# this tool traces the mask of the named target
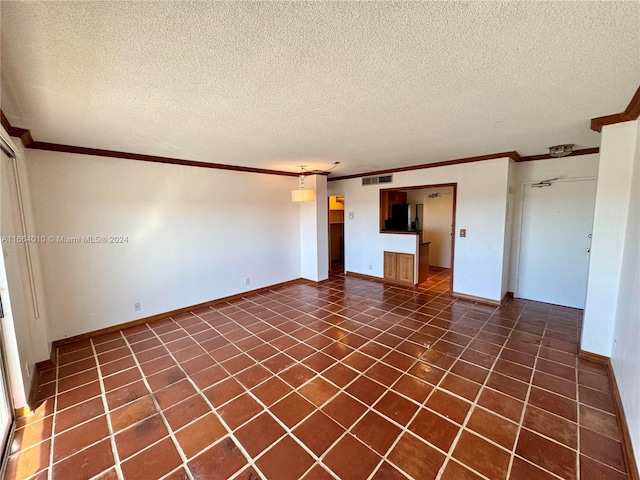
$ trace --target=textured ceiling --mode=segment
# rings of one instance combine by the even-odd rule
[[[590,118],[624,111],[638,86],[640,75],[640,2],[475,2],[469,3],[433,2],[65,2],[1,0],[1,107],[13,126],[29,128],[35,140],[252,167],[294,171],[303,163],[313,169],[327,169],[335,160],[342,163],[331,173],[337,176],[512,150],[524,155],[545,153],[550,145],[574,142],[578,148],[599,146],[599,135],[589,129]]]

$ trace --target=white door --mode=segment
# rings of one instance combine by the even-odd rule
[[[551,186],[539,188],[527,184],[523,185],[523,208],[518,277],[516,297],[582,309],[585,305],[591,237],[595,204],[596,180],[576,180],[574,181],[554,181]]]

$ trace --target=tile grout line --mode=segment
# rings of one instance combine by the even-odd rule
[[[57,414],[58,400],[59,378],[59,371],[60,367],[58,357],[56,354],[56,371],[54,403],[53,407],[52,422],[52,427],[50,448],[49,455],[48,475],[48,480],[53,480],[53,460],[54,454],[55,432]]]
[[[510,459],[507,474],[507,478],[510,477],[516,455],[517,446],[523,426],[524,420],[529,402],[530,394],[533,387],[533,380],[537,365],[542,344],[542,340],[547,329],[549,318],[548,319],[549,313],[546,314],[545,325],[541,337],[541,342],[538,344],[537,351],[532,369],[532,374],[528,384],[527,391],[525,396],[523,409],[517,426],[517,430],[513,448],[510,455]],[[526,305],[523,311],[526,311]],[[537,465],[539,468],[543,466]]]
[[[337,391],[333,396],[328,398],[320,405],[315,407],[310,416],[319,411],[321,412],[320,407],[331,402],[333,398],[343,392],[351,398],[355,398],[343,389],[347,388],[351,383],[364,376],[375,383],[380,385],[385,389],[379,397],[372,405],[366,405],[366,409],[363,415],[362,415],[347,429],[343,433],[325,452],[322,456],[326,455],[346,434],[347,431],[352,434],[351,431],[356,424],[360,421],[360,419],[370,411],[372,411],[374,407],[386,393],[391,392],[400,396],[400,397],[410,401],[414,404],[419,403],[399,392],[392,390],[393,385],[404,375],[411,375],[411,374],[407,372],[423,358],[424,353],[419,357],[412,356],[397,348],[399,345],[405,342],[409,342],[413,345],[419,346],[422,345],[414,340],[409,340],[408,337],[403,337],[389,331],[396,326],[400,326],[407,329],[407,332],[412,331],[414,333],[418,332],[419,328],[410,326],[410,323],[405,322],[403,323],[404,320],[409,320],[413,322],[419,321],[411,317],[412,314],[419,313],[415,305],[405,305],[409,303],[414,303],[418,295],[422,295],[424,293],[409,295],[396,294],[391,298],[396,298],[400,303],[396,304],[388,309],[386,313],[390,313],[395,309],[394,315],[400,315],[399,319],[391,319],[386,321],[382,320],[382,323],[378,323],[374,328],[377,332],[374,336],[371,337],[357,333],[357,331],[367,326],[366,319],[354,319],[353,317],[361,314],[370,315],[365,313],[369,310],[375,308],[379,310],[381,309],[382,305],[377,299],[375,304],[367,303],[367,299],[360,295],[364,295],[364,289],[355,294],[349,295],[344,294],[339,298],[335,299],[324,306],[327,306],[331,304],[342,306],[342,309],[336,312],[318,306],[316,310],[323,310],[329,313],[329,316],[336,316],[340,317],[347,322],[355,322],[361,325],[357,328],[353,328],[353,326],[347,327],[342,327],[341,323],[336,323],[326,320],[328,316],[316,317],[312,312],[301,310],[297,310],[297,307],[289,305],[294,303],[294,299],[286,303],[287,295],[291,298],[296,296],[298,289],[290,289],[286,294],[279,294],[279,299],[284,301],[282,303],[276,299],[268,300],[267,303],[276,302],[283,306],[287,306],[291,309],[300,312],[297,316],[290,318],[277,312],[270,307],[262,307],[262,303],[255,302],[247,299],[243,299],[243,301],[250,305],[245,304],[238,306],[233,306],[234,310],[228,313],[234,314],[237,313],[244,313],[246,317],[237,316],[231,317],[218,310],[220,314],[225,316],[229,321],[224,323],[224,325],[231,323],[236,327],[233,330],[226,332],[222,330],[217,330],[211,322],[202,319],[199,315],[192,312],[193,316],[198,318],[202,323],[207,324],[208,328],[201,330],[192,333],[192,330],[186,330],[194,325],[186,325],[184,326],[176,320],[171,319],[172,322],[176,324],[176,330],[179,328],[185,332],[185,335],[190,337],[203,351],[202,355],[206,354],[213,360],[213,364],[223,368],[232,378],[245,370],[257,365],[259,365],[264,368],[264,362],[276,355],[283,354],[294,362],[287,368],[290,368],[295,365],[299,365],[309,369],[313,374],[313,376],[292,390],[300,394],[299,390],[316,378],[323,378],[332,385],[336,386],[338,385],[323,376],[323,372],[332,367],[328,366],[325,368],[317,367],[321,369],[319,371],[315,368],[311,368],[303,361],[318,353],[322,353],[324,355],[328,355],[323,349],[328,346],[320,347],[307,344],[306,341],[312,338],[316,338],[320,335],[325,338],[334,342],[339,340],[329,335],[329,331],[336,328],[340,330],[343,334],[340,338],[344,337],[346,335],[358,335],[367,340],[366,343],[352,350],[349,355],[354,352],[358,352],[360,354],[372,359],[374,362],[361,370],[343,362],[345,356],[338,358],[329,355],[329,357],[333,363],[330,365],[341,365],[346,368],[351,372],[355,372],[356,377],[354,378],[342,388],[338,387]],[[240,370],[234,374],[231,374],[223,364],[211,356],[211,352],[203,348],[199,341],[192,337],[198,333],[211,329],[219,334],[218,335],[225,339],[228,345],[234,345],[238,348],[236,344],[246,339],[255,338],[260,341],[261,345],[254,346],[245,350],[239,349],[239,353],[237,355],[224,359],[223,362],[229,361],[238,356],[243,355],[248,355],[252,363],[252,364],[245,368]],[[297,345],[307,345],[311,350],[311,354],[298,358],[291,358],[287,351],[289,348],[293,348],[294,345],[284,348],[280,347],[274,347],[275,353],[264,358],[252,357],[251,350],[259,348],[266,344],[269,345],[271,340],[266,340],[259,334],[268,329],[266,328],[261,328],[265,325],[283,334],[276,338],[291,338],[291,340],[296,342]],[[373,377],[370,377],[366,374],[378,364],[385,366],[399,372],[401,376],[388,386],[380,381]],[[312,323],[320,322],[320,330],[314,330],[314,335],[303,339],[299,339],[290,334],[304,328],[308,329],[309,325],[300,320],[304,316],[313,316],[315,319]],[[385,362],[384,359],[393,352],[396,352],[400,354],[405,355],[413,360],[410,366],[404,370],[394,365]],[[253,393],[253,389],[272,378],[278,378],[282,380],[279,376],[280,371],[268,369],[270,374],[271,375],[259,383],[249,388],[243,386],[249,396],[257,400],[259,404],[263,405],[261,401]],[[260,317],[259,310],[255,310],[260,307],[265,308],[279,316],[279,320],[283,320],[282,322],[276,325],[269,325],[269,319],[264,319]],[[442,294],[437,296],[427,303],[432,303],[432,300],[441,298],[445,301],[442,303],[434,303],[432,306],[433,309],[439,309],[441,313],[445,311],[455,303],[450,299],[445,299],[446,295]],[[378,357],[374,356],[372,352],[369,353],[360,351],[360,347],[368,344],[374,344],[380,346],[386,350],[383,354]],[[447,375],[456,375],[451,371],[453,364],[449,368],[443,371],[443,375],[438,382],[434,389],[418,407],[418,411],[423,408],[430,397],[439,386]],[[476,401],[483,392],[485,388],[490,389],[486,384],[489,376],[493,370],[493,367],[498,359],[500,354],[506,347],[506,339],[502,344],[499,352],[494,359],[493,366],[489,371],[484,383],[476,396]],[[237,328],[241,328],[249,335],[238,340],[230,340],[227,336],[227,334],[238,331]],[[461,358],[465,351],[470,350],[477,351],[484,354],[485,352],[473,349],[469,345],[471,341],[470,339],[455,358],[457,360],[467,362],[467,360]],[[537,364],[537,357],[540,355],[541,345],[538,345],[538,353],[536,356],[536,360],[532,369],[532,375],[529,380],[528,387],[528,391],[530,391],[533,385],[533,375],[536,371],[535,365]],[[289,322],[294,322],[297,329],[289,331],[280,330],[279,326]],[[156,338],[160,338],[161,344],[166,348],[171,342],[171,341],[167,342],[154,330],[148,327],[147,327]],[[386,338],[382,338],[383,335],[392,335],[394,339],[402,340],[398,343],[395,343],[393,347],[388,343]],[[454,321],[454,324],[460,322],[464,317],[464,315],[458,318],[447,319],[444,316],[444,321]],[[468,401],[465,397],[461,397],[454,392],[444,389],[441,390],[454,396]],[[473,410],[477,406],[475,400],[471,406],[464,423],[467,424],[468,416]],[[372,476],[377,471],[385,459],[383,457],[371,473]],[[408,431],[408,426],[411,422],[411,419],[399,434],[399,436]],[[172,354],[177,353],[181,350],[174,352],[167,349],[167,355],[169,355],[175,360],[176,357]],[[467,332],[450,332],[458,335],[462,335],[467,338],[468,336]],[[537,387],[554,394],[564,396],[560,393],[540,387]],[[550,373],[540,370],[540,372],[550,375],[556,378],[565,379]],[[432,319],[439,318],[437,315],[428,315],[431,319],[424,324],[430,323]],[[441,340],[446,343],[452,341],[449,339],[445,339],[440,336],[436,341]],[[294,427],[298,426],[308,419],[308,415],[294,426]],[[490,323],[491,317],[484,320],[483,325],[485,326]],[[246,318],[249,318],[251,315],[252,323],[244,323]],[[559,330],[552,330],[555,332],[567,334],[572,333]],[[468,338],[473,339],[482,331],[482,326],[473,337]],[[364,304],[368,305],[366,309],[361,310],[359,305],[363,305]],[[203,390],[197,387],[197,391],[203,396],[204,394]],[[480,437],[485,439],[495,445],[502,447],[496,444],[492,441],[480,435]],[[215,382],[212,384],[207,386],[206,388],[212,387],[220,382]],[[141,370],[141,364],[136,361],[138,370]],[[95,350],[95,344],[91,343],[94,348],[94,356],[98,356]],[[528,366],[525,364],[521,364],[517,362],[513,362],[515,365]],[[270,449],[268,448],[255,458],[258,458],[268,450]],[[234,476],[236,477],[241,474],[241,470],[235,473]],[[126,344],[129,344],[130,350],[132,350],[128,338]],[[179,368],[183,371],[180,361],[178,364]],[[515,331],[513,326],[509,336]],[[137,359],[137,354],[133,351],[133,356]],[[388,418],[385,414],[379,413],[386,419]],[[246,422],[247,424],[256,417],[253,417]],[[477,304],[465,304],[465,306],[469,305],[471,307]],[[497,391],[501,394],[511,396],[503,392]],[[340,286],[336,285],[335,289],[339,290]],[[418,377],[412,375],[412,379],[413,377],[424,381]],[[115,375],[122,372],[115,372],[111,375]],[[207,448],[216,443],[208,444]],[[434,413],[442,417],[442,415],[437,412]],[[234,430],[237,430],[246,424],[244,424]],[[462,346],[454,342],[453,345]],[[555,360],[545,359],[549,361],[555,362]],[[181,469],[178,466],[174,471]],[[443,328],[438,325],[433,324],[439,328]],[[561,362],[556,362],[559,364],[566,365]],[[285,432],[289,431],[292,429],[285,429]],[[388,454],[392,448],[389,448],[387,452]],[[465,313],[472,311],[470,308]],[[394,424],[393,419],[388,419]],[[174,332],[168,330],[168,334]],[[493,335],[496,332],[488,332]],[[159,373],[164,370],[162,370],[153,373]],[[552,412],[547,412],[553,415],[556,415]],[[217,310],[211,309],[212,313]],[[409,314],[404,314],[405,311],[409,312]],[[103,353],[110,351],[106,349]],[[510,360],[505,360],[505,362],[511,362]],[[470,364],[475,365],[473,362],[469,362]],[[401,308],[406,309],[401,312]],[[314,468],[314,464],[309,469]],[[464,425],[460,428],[465,429]],[[380,317],[371,317],[375,319]],[[175,339],[174,341],[179,341],[179,339]],[[535,465],[539,468],[542,468],[538,465]],[[186,361],[191,360],[189,357]],[[230,403],[233,399],[228,400]],[[193,420],[195,423],[198,419]],[[523,426],[520,424],[519,429]],[[327,295],[326,291],[323,295]],[[190,378],[189,374],[186,378]],[[307,398],[303,394],[303,398]],[[356,398],[359,403],[361,401]],[[548,438],[547,437],[541,434],[543,437]],[[328,468],[326,464],[324,468]],[[273,316],[268,317],[273,319]],[[58,390],[57,385],[55,390]],[[101,379],[101,386],[102,384],[102,377]],[[267,409],[265,410],[269,412],[271,412]],[[344,313],[348,311],[350,313]],[[549,314],[547,311],[547,317]],[[483,341],[487,341],[485,338]],[[397,443],[397,440],[393,443]],[[550,439],[558,443],[557,441]],[[493,413],[498,414],[489,410]],[[471,318],[473,320],[477,319]],[[447,333],[445,329],[445,334]],[[112,361],[117,361],[118,359]],[[121,388],[122,386],[117,387]],[[331,290],[333,290],[332,286]],[[548,323],[547,319],[546,323]],[[284,380],[288,384],[286,380]],[[577,384],[576,388],[578,388]],[[184,426],[180,428],[186,427]],[[460,377],[463,378],[467,377]]]
[[[581,471],[580,467],[581,463],[580,459],[581,457],[581,431],[582,433],[581,416],[579,382],[579,358],[576,354],[575,363],[575,379],[576,401],[576,406],[577,410],[576,415],[576,433],[577,431],[576,440],[576,452],[577,450],[576,459],[576,478],[581,479]],[[624,473],[627,474],[626,470]]]
[[[391,453],[394,447],[400,440],[404,434],[418,436],[409,430],[409,426],[415,419],[420,412],[422,408],[426,408],[435,413],[440,417],[445,418],[442,414],[434,411],[428,407],[426,405],[430,398],[438,391],[438,387],[444,379],[448,374],[452,373],[452,369],[455,364],[460,358],[463,353],[468,347],[465,347],[446,370],[443,369],[444,373],[435,385],[427,382],[429,385],[433,385],[434,388],[429,393],[425,399],[420,405],[417,410],[412,416],[406,424],[406,425],[401,428],[401,432],[396,439],[388,449],[386,454],[382,457],[391,464],[397,466],[392,462],[388,458],[388,454]],[[439,470],[439,472],[443,469],[449,457],[448,453],[441,450],[441,449],[429,442],[425,439],[424,441],[431,447],[440,452],[444,453],[445,459]],[[457,435],[452,444],[450,450],[454,447],[458,437],[464,426],[460,425]],[[418,361],[429,351],[431,351],[430,347],[416,360]],[[477,334],[470,338],[474,338],[480,333],[481,329],[479,329]],[[440,338],[430,346],[431,347],[437,343],[442,338]],[[464,313],[456,323],[464,318]],[[468,413],[472,411],[473,402]],[[422,441],[423,439],[421,437],[417,437]],[[468,402],[468,399],[464,399],[464,401]],[[481,390],[476,394],[479,395]],[[448,391],[444,390],[445,392],[449,393]],[[425,345],[420,345],[423,347]],[[419,380],[426,381],[421,379]],[[457,425],[457,422],[454,423]],[[376,472],[374,471],[372,474]]]
[[[319,407],[316,407],[315,410],[310,413],[304,417],[291,428],[290,428],[274,414],[271,412],[270,407],[268,407],[254,394],[252,390],[258,386],[266,382],[274,376],[278,377],[278,374],[267,369],[273,375],[250,388],[247,388],[244,384],[240,383],[246,391],[229,400],[220,406],[221,407],[228,404],[237,398],[245,394],[249,395],[256,402],[263,407],[263,411],[262,411],[251,417],[241,424],[234,429],[230,429],[229,426],[230,431],[234,432],[245,426],[255,419],[263,413],[266,413],[274,420],[283,428],[285,433],[276,439],[272,444],[257,455],[253,457],[246,452],[246,456],[251,459],[250,463],[257,471],[261,473],[261,472],[254,463],[258,460],[274,447],[281,440],[288,435],[309,454],[310,454],[312,459],[318,457],[305,445],[293,434],[293,429],[297,426],[301,424],[307,419],[315,413],[315,411],[320,411]],[[313,369],[309,369],[315,373],[315,375],[309,379],[304,382],[296,388],[295,388],[284,379],[279,379],[285,382],[289,386],[293,388],[293,390],[282,398],[277,401],[279,401],[287,397],[293,393],[298,393],[298,389],[307,384],[311,382],[316,376],[320,375],[320,373],[316,373]],[[249,366],[244,369],[232,374],[221,364],[214,359],[214,361],[224,369],[231,377],[235,377],[237,374],[242,372],[250,368],[255,365],[260,365],[261,362],[257,361],[254,365]],[[203,393],[198,386],[194,384],[197,390],[201,392],[205,398],[211,409],[215,411],[215,407],[211,404],[208,399]],[[302,364],[302,361],[286,355],[294,361],[294,364],[305,366],[305,368],[309,368]],[[303,476],[307,474],[314,467],[318,460],[314,460],[314,462],[303,474]],[[230,319],[235,323],[246,330],[252,335],[258,336],[252,332],[245,326],[237,324],[234,319]],[[280,354],[287,354],[282,349],[276,348]],[[242,470],[231,477],[236,478]],[[207,322],[200,317],[201,316],[191,313],[196,316],[205,322]],[[197,344],[200,345],[200,343],[192,337],[192,340],[196,341]],[[304,358],[308,358],[310,356],[314,354],[312,353]],[[239,446],[240,444],[239,440],[235,439]],[[176,322],[184,331],[184,328],[178,324],[175,320],[172,321]],[[278,354],[275,354],[270,357],[266,357],[268,359]],[[322,404],[328,403],[329,399]],[[295,339],[299,342],[303,342],[301,340]],[[216,382],[214,385],[223,381],[222,379],[220,382]],[[304,399],[308,401],[305,397],[301,395]],[[284,336],[288,333],[283,332]],[[257,317],[259,321],[263,321]],[[335,396],[340,392],[338,392],[333,396]],[[229,360],[236,357],[231,357]],[[222,337],[225,335],[221,333]],[[189,332],[186,333],[190,336]],[[289,369],[292,365],[285,370]],[[245,354],[247,352],[241,352]],[[215,329],[212,325],[211,327]],[[235,356],[242,355],[239,354]],[[229,318],[228,316],[222,313]]]
[[[185,374],[185,378],[190,382],[195,389],[197,393],[207,404],[212,412],[215,416],[227,430],[227,434],[222,437],[212,444],[207,445],[206,447],[192,456],[192,459],[200,455],[206,450],[223,439],[227,436],[232,439],[236,446],[242,453],[244,457],[248,460],[249,465],[257,471],[261,473],[244,447],[234,435],[234,431],[216,410],[204,393],[192,379],[183,369],[181,364],[177,361],[173,355],[174,352],[169,351],[169,354],[177,364],[178,368]],[[179,452],[183,458],[183,464],[189,478],[193,480],[192,474],[188,466],[188,461],[185,454],[174,435],[167,421],[166,426]],[[153,392],[149,387],[150,394],[153,399],[156,408],[160,408]],[[164,346],[165,343],[155,330],[151,329]],[[180,328],[184,330],[173,318],[172,320]],[[245,470],[246,465],[243,465],[239,471]],[[185,331],[188,335],[193,340],[189,332]],[[146,377],[142,371],[144,380],[146,381]],[[135,360],[137,364],[137,358]]]
[[[509,335],[505,337],[504,341],[498,352],[496,354],[491,366],[488,370],[487,374],[467,413],[463,422],[446,455],[445,461],[441,467],[437,478],[440,479],[444,473],[447,464],[452,460],[456,461],[464,465],[464,466],[486,478],[488,478],[477,471],[472,467],[454,458],[453,454],[460,438],[465,431],[467,424],[476,408],[476,407],[485,408],[478,404],[478,403],[485,388],[491,388],[487,384],[492,374],[493,373],[502,353],[505,349],[508,342],[511,337],[522,314],[522,310],[516,319],[515,319],[513,327],[510,328]],[[476,339],[485,326],[489,323],[491,319],[499,307],[494,310],[494,311],[484,323],[477,333],[473,338]],[[458,358],[460,359],[466,350],[468,349],[471,342],[470,341]],[[492,440],[489,442],[503,449],[505,448],[501,445],[497,444]],[[469,429],[470,432],[477,433],[471,429]],[[478,435],[482,438],[486,438],[482,435]],[[533,369],[531,375],[533,378]]]
[[[110,412],[107,402],[106,395],[106,391],[101,371],[101,367],[99,362],[98,357],[93,340],[90,338],[90,344],[93,352],[96,365],[101,392],[101,399],[105,413],[105,417],[107,424],[112,452],[114,457],[116,473],[119,478],[123,478],[120,459],[115,440],[115,433],[113,429]]]
[[[285,432],[289,433],[297,443],[301,445],[306,451],[312,455],[312,458],[318,458],[319,462],[337,443],[349,433],[351,428],[359,422],[368,412],[373,410],[373,405],[370,406],[367,406],[367,408],[363,414],[354,422],[351,427],[347,429],[330,445],[320,457],[317,456],[306,447],[306,445],[302,444],[293,433],[293,429],[297,426],[303,423],[317,411],[321,412],[320,407],[316,407],[315,410],[310,413],[294,425],[291,429],[285,425],[283,421],[282,423],[279,418],[275,417],[275,415],[271,414],[272,417],[285,428]],[[331,397],[326,400],[320,405],[325,405],[329,403],[333,398],[337,397],[341,393],[346,393],[349,397],[353,398],[360,403],[362,403],[359,399],[355,398],[345,390],[348,386],[355,382],[359,377],[365,376],[363,372],[358,371],[358,375],[355,377],[347,384],[342,388],[335,384],[329,380],[328,381],[335,386],[338,387],[338,391]],[[315,378],[321,374],[321,372],[316,372],[312,369],[311,369],[315,374],[314,376],[303,383],[296,388],[293,389],[294,392],[298,392],[299,389],[309,383]],[[262,401],[255,396],[251,390],[252,389],[247,389],[247,393],[265,407],[267,412],[271,413],[269,409],[264,405]],[[293,358],[293,359],[296,364],[304,366],[305,368],[309,368],[301,362],[304,360],[315,354],[315,353],[312,353],[300,360]],[[241,428],[247,424],[260,414],[256,414],[241,425],[237,428]],[[272,447],[269,447],[255,457],[258,459],[269,451]],[[250,331],[245,326],[239,325],[253,335],[256,335]],[[315,347],[310,347],[316,351],[316,353],[321,351],[322,350]],[[339,359],[332,357],[336,363],[341,363]],[[388,391],[390,391],[390,387],[386,387],[385,385],[381,385]],[[251,388],[254,388],[262,383],[263,383],[269,380],[265,379],[264,381]],[[286,354],[284,350],[278,349],[280,353]],[[304,344],[304,340],[300,340],[296,338],[297,341]],[[284,398],[290,395],[292,393],[288,393]],[[323,464],[327,470],[329,467]],[[415,359],[414,364],[419,360]],[[262,321],[257,316],[258,321]],[[309,469],[309,470],[313,468],[313,464]],[[394,350],[390,350],[387,354],[391,352]],[[352,368],[350,366],[346,365],[348,368]],[[374,451],[375,454],[378,455],[377,452]],[[260,365],[260,362],[255,363]],[[385,330],[380,333],[386,332]],[[371,339],[370,342],[375,340]],[[232,321],[236,321],[233,318]],[[284,335],[287,335],[286,331]],[[375,381],[375,379],[369,379]],[[251,368],[250,366],[246,369]],[[282,437],[277,440],[279,441]],[[299,318],[298,316],[294,318]],[[177,323],[174,319],[173,321]],[[383,396],[381,394],[380,398]],[[376,360],[374,357],[370,357],[373,358]],[[307,399],[304,396],[302,397]],[[293,331],[297,331],[297,329]],[[368,356],[370,355],[364,354]],[[233,400],[229,400],[229,402],[231,401]],[[293,387],[292,385],[289,386]],[[358,437],[353,436],[356,438]],[[290,320],[293,321],[293,319]],[[319,320],[322,321],[322,319]],[[287,383],[285,379],[286,384]],[[387,418],[385,414],[386,419]],[[342,317],[345,318],[347,317]],[[276,328],[278,327],[273,327]],[[308,337],[311,338],[313,337]],[[382,345],[385,346],[387,345]],[[356,351],[358,350],[353,350]],[[267,357],[270,358],[272,357]],[[236,372],[239,373],[241,372]],[[370,377],[365,377],[368,378]],[[238,397],[233,397],[236,398]],[[375,468],[374,471],[375,473]]]
[[[165,415],[163,410],[160,406],[148,382],[147,377],[142,368],[128,340],[125,335],[123,335],[126,346],[128,347],[135,364],[142,375],[142,380],[153,403],[155,408],[167,431],[168,437],[170,437],[185,468],[187,476],[190,480],[194,480],[189,469],[187,468],[187,463],[186,456],[174,435],[174,433]],[[129,456],[125,461],[127,461],[133,458],[149,448],[163,441],[167,437],[162,437],[161,439]],[[151,327],[146,326],[151,330]]]

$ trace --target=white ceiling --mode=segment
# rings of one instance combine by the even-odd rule
[[[599,135],[589,129],[590,118],[624,111],[640,82],[640,2],[460,2],[65,2],[1,0],[1,107],[13,126],[29,128],[35,140],[236,165],[293,171],[302,163],[313,169],[326,169],[339,160],[334,176],[513,150],[523,155],[545,153],[550,145],[575,142],[577,148],[599,146]]]

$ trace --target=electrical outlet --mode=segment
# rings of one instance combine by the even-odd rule
[[[372,268],[372,266],[373,265],[369,264],[368,268],[371,272]]]
[[[135,302],[137,303],[134,303],[134,311],[140,311],[141,309],[141,304],[139,302]]]
[[[250,285],[250,278],[245,278],[245,284],[246,286]]]
[[[460,229],[460,237],[466,237],[466,229]]]

